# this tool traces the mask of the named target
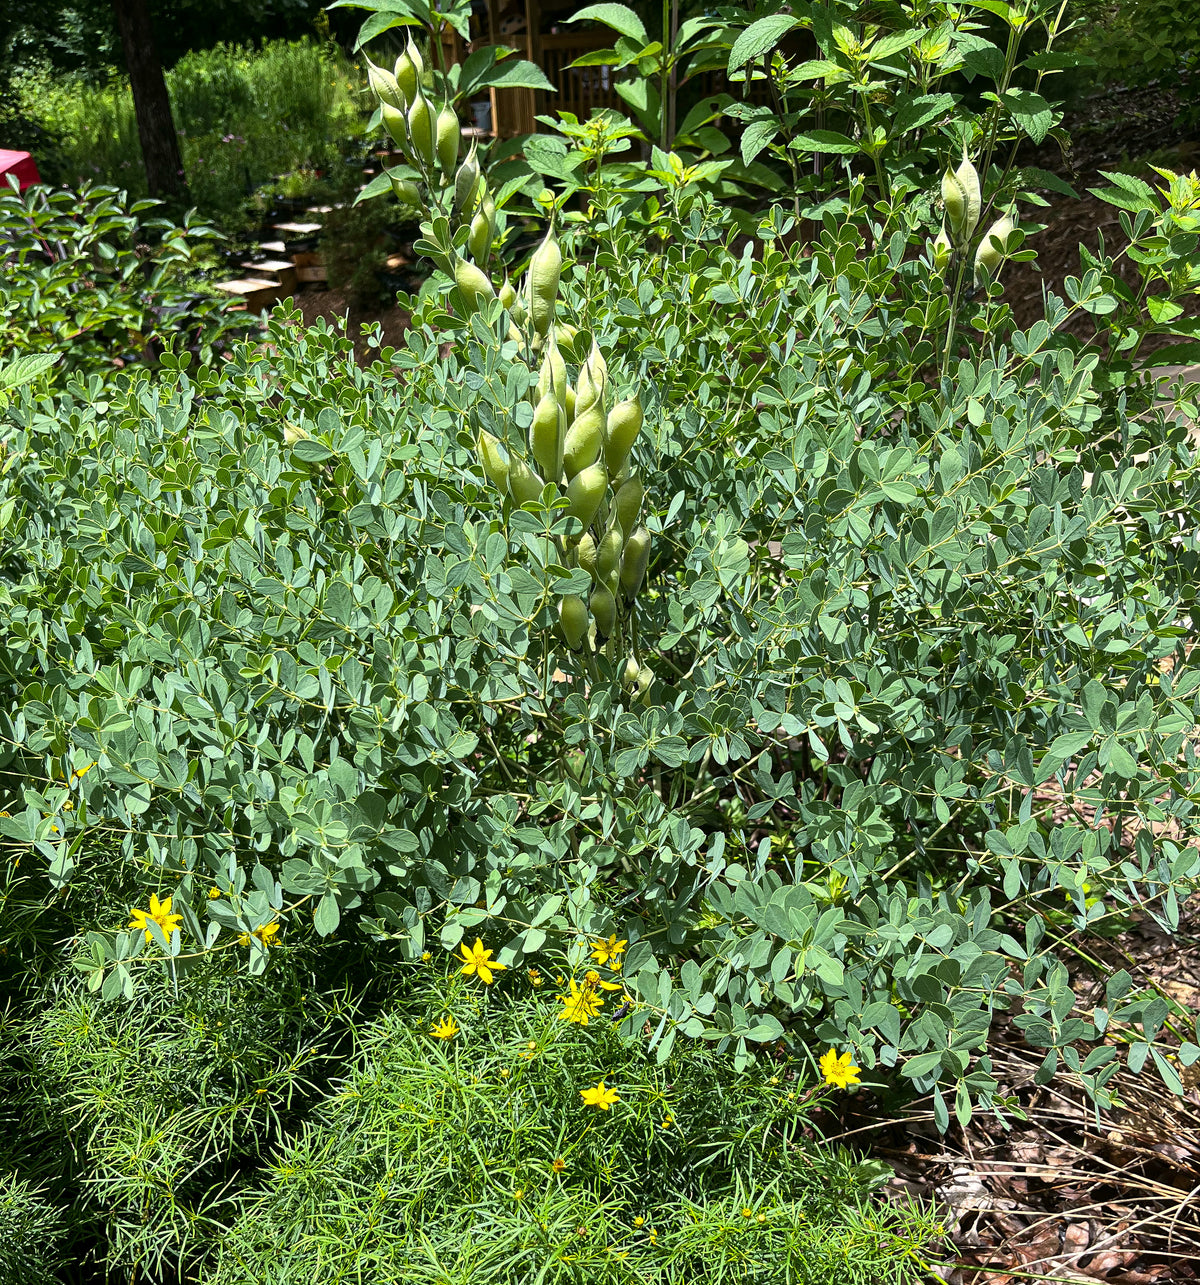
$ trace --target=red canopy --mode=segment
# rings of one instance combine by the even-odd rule
[[[7,188],[7,176],[11,174],[17,177],[21,191],[41,181],[36,165],[28,152],[0,149],[0,189]]]

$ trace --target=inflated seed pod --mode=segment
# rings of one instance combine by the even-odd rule
[[[448,182],[453,174],[458,158],[461,129],[458,117],[452,105],[447,101],[442,106],[437,116],[435,128],[435,147],[438,163],[445,177],[444,181]]]
[[[653,672],[648,665],[643,665],[639,670],[637,682],[638,695],[647,706],[651,703],[650,696],[654,678]]]
[[[482,210],[478,210],[472,220],[468,234],[467,247],[474,261],[481,265],[486,265],[491,249],[491,226]]]
[[[566,364],[555,333],[550,331],[544,364],[549,373],[549,387],[554,393],[560,407],[565,412],[565,397],[568,381]]]
[[[1011,217],[1007,213],[990,225],[977,249],[974,262],[974,282],[977,289],[993,278],[1005,257],[1005,243],[1015,226]]]
[[[970,160],[964,142],[962,161],[956,170],[946,169],[942,181],[942,193],[950,228],[951,237],[956,247],[963,248],[970,240],[978,224],[982,205],[979,175]]]
[[[485,430],[480,430],[476,445],[478,457],[487,477],[502,493],[507,491],[510,469],[508,456],[498,439]]]
[[[576,548],[576,554],[578,565],[594,578],[596,577],[597,550],[596,542],[590,532],[585,532]]]
[[[407,102],[393,73],[376,66],[367,58],[369,85],[380,102],[402,112],[407,109]]]
[[[509,462],[508,482],[509,492],[519,505],[539,500],[543,490],[543,480],[522,460],[514,458]]]
[[[394,68],[394,77],[405,99],[406,104],[410,104],[417,93],[424,70],[424,62],[410,35],[405,49],[396,61]]]
[[[621,401],[611,409],[607,418],[607,430],[604,452],[606,465],[610,473],[615,475],[623,468],[643,421],[643,412],[637,397]]]
[[[569,481],[567,489],[568,507],[567,512],[569,516],[578,519],[584,530],[590,525],[606,492],[608,481],[607,474],[602,464],[596,463],[584,469]]]
[[[944,221],[932,246],[932,255],[935,268],[940,271],[945,268],[953,252],[953,247],[946,230]]]
[[[583,411],[595,403],[602,402],[607,381],[607,368],[603,355],[594,341],[588,357],[582,365],[576,387],[578,411]]]
[[[594,405],[575,418],[566,432],[563,455],[563,467],[568,481],[597,460],[604,444],[604,415],[599,406]]]
[[[554,319],[562,262],[562,258],[552,225],[541,244],[531,258],[529,269],[529,304],[530,314],[536,333],[543,336],[548,333]]]
[[[435,157],[434,117],[428,102],[422,93],[418,92],[410,105],[407,120],[409,138],[412,149],[427,167],[433,167]]]
[[[610,590],[603,586],[596,586],[590,597],[589,604],[592,616],[595,621],[597,638],[602,641],[608,638],[615,628],[616,614],[616,601]]]
[[[381,104],[381,118],[387,132],[397,147],[403,150],[407,149],[409,141],[408,136],[407,118],[404,112],[385,102]]]
[[[597,546],[596,569],[596,576],[603,583],[608,583],[614,572],[619,571],[624,540],[621,530],[618,526],[612,526],[604,535]]]
[[[464,220],[470,217],[478,200],[481,177],[477,155],[477,143],[473,141],[467,156],[459,167],[455,177],[454,196],[452,206],[452,212],[455,218]]]
[[[290,423],[286,423],[284,427],[284,440],[287,445],[293,445],[298,441],[311,439],[311,435],[303,426]]]
[[[547,391],[538,402],[529,431],[530,452],[545,476],[557,479],[559,442],[560,412],[556,399],[551,391]]]
[[[635,657],[629,656],[623,669],[621,681],[624,688],[631,690],[636,686],[641,667]]]
[[[615,516],[622,532],[631,532],[637,524],[644,495],[644,489],[637,473],[632,473],[628,478],[618,483],[614,503]]]
[[[503,307],[507,309],[511,309],[517,297],[516,292],[509,279],[506,277],[499,292],[498,296]]]
[[[417,207],[421,205],[420,191],[416,184],[409,180],[392,177],[390,181],[393,192],[399,201],[406,205]]]
[[[573,422],[576,416],[576,411],[577,399],[574,387],[568,382],[565,393],[565,408],[566,419],[568,423]]]
[[[651,547],[650,534],[644,526],[638,526],[625,541],[620,571],[620,584],[627,601],[632,603],[635,598],[643,580],[648,566]]]
[[[465,259],[459,258],[455,265],[455,282],[461,296],[464,308],[464,316],[468,317],[472,315],[489,299],[495,297],[494,287],[486,274],[479,268]]]
[[[572,651],[579,651],[586,635],[589,623],[589,614],[587,606],[581,597],[570,595],[561,599],[559,605],[560,628],[567,643]]]

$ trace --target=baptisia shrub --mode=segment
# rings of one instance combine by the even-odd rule
[[[1178,1012],[1119,972],[1103,1004],[1079,1012],[1064,960],[1080,941],[1150,913],[1171,928],[1199,870],[1193,813],[1200,683],[1186,659],[1196,584],[1194,390],[1177,385],[1160,405],[1151,371],[1131,363],[1146,334],[1172,331],[1195,284],[1196,179],[1117,190],[1129,249],[1148,285],[1136,295],[1097,257],[1021,332],[1003,302],[1004,264],[1022,237],[994,229],[1019,191],[1006,167],[961,147],[1031,105],[1008,88],[976,123],[951,103],[924,189],[884,165],[835,172],[810,252],[787,242],[795,217],[773,209],[745,240],[680,163],[644,175],[650,201],[591,168],[575,186],[591,204],[539,250],[558,291],[493,282],[475,214],[494,187],[470,155],[455,168],[427,141],[414,87],[402,90],[414,165],[398,175],[430,209],[423,244],[442,272],[419,303],[403,349],[359,370],[343,337],[277,313],[263,345],[242,345],[220,369],[169,358],[161,379],[135,381],[106,402],[78,381],[54,402],[23,393],[11,409],[0,505],[6,547],[0,589],[8,817],[0,831],[57,890],[119,847],[129,879],[110,891],[75,948],[79,970],[105,998],[129,995],[149,965],[183,978],[201,955],[264,967],[293,940],[363,931],[402,960],[483,935],[511,976],[547,947],[592,934],[624,940],[629,1003],[614,1029],[669,1059],[681,1033],[747,1064],[762,1043],[819,1041],[851,1054],[869,1084],[893,1067],[933,1097],[939,1123],[998,1097],[987,1041],[1000,1012],[1043,1054],[1041,1079],[1063,1070],[1105,1103],[1121,1044],[1177,1087]],[[841,27],[823,33],[835,77],[932,46],[916,39],[876,45]],[[966,192],[969,163],[981,182],[977,223],[936,207],[948,163]],[[625,514],[641,510],[634,605],[628,604]],[[607,414],[567,447],[601,382]],[[1097,320],[1086,341],[1064,330],[1081,315]]]

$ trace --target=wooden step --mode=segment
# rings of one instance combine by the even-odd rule
[[[270,259],[259,262],[246,261],[239,265],[252,275],[264,279],[275,279],[284,291],[292,289],[297,281],[295,264],[289,259]]]
[[[280,298],[281,288],[280,283],[262,278],[249,277],[214,283],[216,289],[243,299],[247,310],[256,311],[274,304]]]

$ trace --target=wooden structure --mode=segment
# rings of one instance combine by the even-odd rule
[[[474,130],[488,137],[506,138],[537,131],[536,115],[566,111],[586,120],[595,109],[624,108],[613,87],[614,76],[612,67],[570,68],[571,63],[586,53],[612,47],[617,36],[606,28],[589,31],[574,30],[566,20],[579,8],[578,0],[475,0],[472,8],[470,41],[465,43],[451,27],[444,27],[441,38],[446,65],[461,61],[476,48],[490,44],[509,45],[520,57],[540,66],[558,92],[553,94],[527,89],[490,89],[473,101]]]

